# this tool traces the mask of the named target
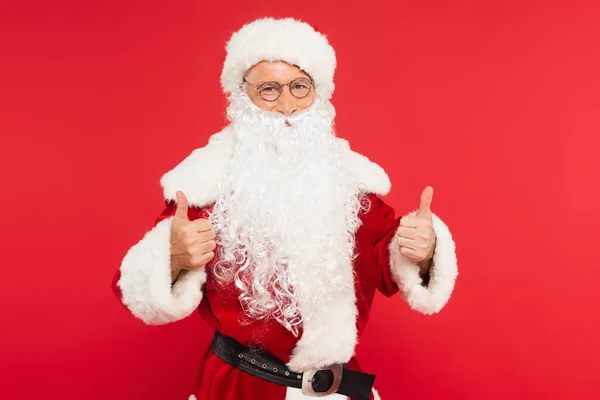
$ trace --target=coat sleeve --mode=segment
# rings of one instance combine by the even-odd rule
[[[191,271],[184,271],[171,287],[170,250],[170,235],[171,223],[177,207],[175,201],[165,201],[166,207],[156,220],[155,225],[140,241],[129,249],[114,276],[112,286],[114,293],[131,314],[150,325],[158,325],[173,322],[184,318],[191,314],[199,305],[203,295],[202,289],[207,277],[204,267]],[[200,218],[206,218],[205,210],[190,206],[187,213],[191,221]]]
[[[391,296],[399,290],[402,296],[412,309],[425,314],[431,314],[439,312],[448,301],[454,288],[456,278],[458,273],[455,244],[448,228],[444,222],[434,214],[433,219],[433,229],[437,238],[432,267],[427,277],[420,277],[420,269],[417,263],[405,257],[400,253],[396,238],[396,232],[400,224],[400,218],[395,218],[394,210],[376,195],[370,195],[370,209],[366,220],[372,233],[376,260],[379,271],[378,288],[384,295]]]

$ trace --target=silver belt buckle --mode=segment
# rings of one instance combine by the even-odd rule
[[[302,382],[302,392],[305,396],[314,397],[324,397],[336,393],[340,386],[342,380],[343,368],[342,364],[333,364],[333,365],[319,369],[311,369],[303,373]],[[334,378],[333,383],[327,391],[323,392],[315,392],[312,385],[314,381],[315,374],[319,371],[332,371]]]

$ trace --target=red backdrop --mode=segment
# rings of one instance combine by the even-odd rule
[[[387,200],[402,214],[418,207],[421,190],[428,184],[436,188],[432,209],[450,225],[457,243],[460,274],[453,297],[441,314],[429,318],[410,310],[399,298],[376,298],[372,320],[357,351],[366,369],[379,375],[376,382],[383,399],[600,399],[596,375],[600,359],[600,320],[596,305],[598,266],[595,250],[600,192],[597,186],[600,119],[600,11],[595,2],[553,1],[437,1],[335,2],[326,0],[282,3],[278,2],[108,1],[96,2],[64,1],[17,1],[0,7],[0,169],[2,176],[2,252],[0,356],[0,399],[184,399],[191,392],[199,359],[212,335],[197,315],[164,327],[148,327],[126,314],[111,293],[110,281],[126,251],[150,228],[163,203],[158,178],[223,126],[225,101],[218,82],[227,38],[245,22],[264,15],[302,17],[327,34],[338,55],[337,89],[333,99],[338,111],[338,133],[388,171],[394,186]]]

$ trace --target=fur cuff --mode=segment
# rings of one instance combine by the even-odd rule
[[[417,263],[403,256],[400,252],[395,235],[389,246],[390,256],[390,265],[392,277],[399,288],[404,298],[411,308],[425,314],[431,314],[439,312],[448,301],[453,290],[458,271],[455,245],[450,232],[446,224],[433,214],[433,229],[437,238],[432,267],[430,271],[430,280],[427,287],[423,286]]]
[[[122,294],[122,301],[135,316],[150,325],[158,325],[176,321],[184,318],[191,314],[198,306],[202,298],[202,285],[206,282],[207,275],[204,268],[183,273],[171,289],[170,250],[170,233],[172,217],[160,222],[144,236],[142,240],[131,248],[123,259],[120,269],[121,275],[118,285]]]

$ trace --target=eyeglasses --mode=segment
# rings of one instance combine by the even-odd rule
[[[263,99],[270,102],[276,101],[280,96],[284,86],[288,86],[291,94],[296,98],[301,99],[307,96],[310,92],[313,85],[312,81],[304,77],[300,77],[287,84],[283,84],[273,81],[264,82],[259,86],[257,87],[253,85],[244,78],[243,81],[249,84],[254,90],[258,92]]]

